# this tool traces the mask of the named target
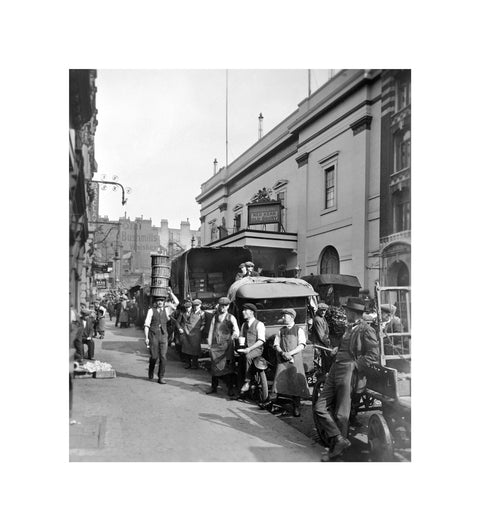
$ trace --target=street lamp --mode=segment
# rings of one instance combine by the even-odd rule
[[[113,191],[116,191],[117,187],[120,187],[122,191],[122,206],[126,204],[128,198],[125,198],[125,194],[129,194],[133,191],[130,187],[124,188],[121,183],[117,182],[118,176],[114,175],[112,177],[112,181],[106,180],[106,175],[102,175],[102,179],[100,181],[92,180],[92,182],[96,182],[102,184],[101,189],[106,191],[106,185],[113,185]]]

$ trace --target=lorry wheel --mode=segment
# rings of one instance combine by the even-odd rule
[[[372,459],[375,461],[393,461],[393,442],[390,430],[386,421],[383,415],[378,413],[375,413],[370,417],[368,427],[368,442]]]

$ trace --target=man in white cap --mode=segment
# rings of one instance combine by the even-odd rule
[[[329,455],[331,459],[339,457],[351,444],[348,438],[349,419],[351,410],[351,400],[352,378],[364,375],[368,366],[379,361],[379,352],[378,343],[375,331],[369,324],[362,320],[362,316],[365,310],[364,302],[360,297],[349,298],[345,307],[348,323],[347,329],[343,337],[336,356],[319,397],[313,408],[313,412],[323,429],[322,441],[329,447]]]

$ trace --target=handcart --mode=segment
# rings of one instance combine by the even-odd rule
[[[368,442],[372,460],[377,461],[392,461],[396,450],[410,450],[411,434],[411,354],[410,350],[411,330],[411,287],[382,287],[377,283],[375,287],[375,298],[378,315],[377,327],[380,350],[380,363],[374,365],[369,369],[365,391],[360,396],[356,405],[356,410],[375,411],[369,416],[368,429]],[[388,305],[394,310],[390,314],[390,320],[382,320],[382,305]],[[396,319],[395,326],[392,326],[392,319]]]

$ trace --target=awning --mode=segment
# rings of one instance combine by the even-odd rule
[[[132,257],[132,253],[131,251],[126,253],[122,256],[123,261],[124,260],[133,258]]]

